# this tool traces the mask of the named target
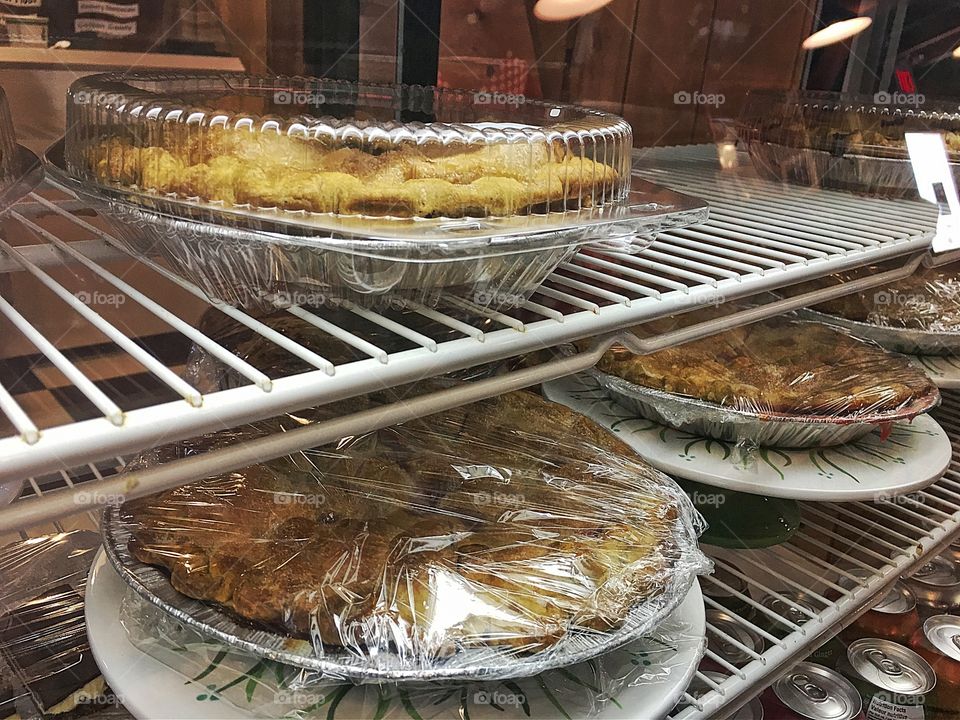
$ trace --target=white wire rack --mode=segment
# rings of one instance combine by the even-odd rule
[[[759,653],[708,622],[707,641],[734,645],[752,658],[748,665],[736,668],[711,649],[704,657],[712,676],[697,671],[697,681],[712,690],[696,699],[685,693],[685,705],[671,714],[672,720],[720,720],[731,715],[796,662],[810,655],[872,605],[877,597],[897,578],[916,569],[960,534],[960,394],[948,392],[936,415],[953,442],[954,460],[944,477],[925,490],[883,503],[803,503],[801,530],[787,543],[763,550],[741,551],[706,549],[721,570],[743,582],[737,586],[712,576],[701,578],[707,607],[726,611],[738,623],[762,636],[766,649]],[[72,487],[92,492],[99,482],[125,464],[121,457],[28,480],[26,494],[40,496]],[[23,539],[47,532],[96,527],[96,512],[86,511],[20,533]],[[710,599],[711,588],[719,588],[753,612],[730,611],[731,604]],[[796,611],[789,616],[772,610],[759,601],[770,594]],[[806,606],[800,608],[787,593],[803,592]]]
[[[706,596],[706,606],[725,610],[735,617],[735,622],[761,635],[767,647],[761,654],[708,623],[708,644],[720,641],[734,645],[753,659],[745,667],[735,667],[710,650],[706,653],[714,671],[719,668],[725,679],[717,682],[698,671],[697,678],[712,691],[696,699],[686,695],[687,706],[671,715],[676,720],[727,718],[796,662],[804,659],[870,607],[875,599],[896,579],[915,570],[960,534],[960,394],[947,392],[936,416],[952,440],[954,460],[943,478],[925,490],[881,503],[803,503],[801,529],[789,542],[766,550],[713,553],[717,567],[746,582],[746,594],[712,576],[701,579],[707,596],[712,586],[723,589],[755,612],[750,618],[746,610],[737,614]],[[757,601],[771,594],[796,611],[791,617],[774,611]],[[813,611],[798,606],[786,593],[800,591]]]
[[[27,307],[0,296],[0,312],[72,385],[72,389],[96,411],[90,419],[47,427],[39,426],[0,379],[0,409],[16,431],[0,441],[0,480],[27,477],[127,453],[164,442],[339,399],[549,347],[578,338],[601,335],[648,320],[761,293],[831,273],[897,258],[905,258],[892,270],[863,279],[863,288],[911,273],[926,252],[935,223],[936,209],[920,202],[882,202],[841,193],[784,187],[759,180],[748,170],[722,173],[703,148],[651,153],[639,175],[709,199],[712,216],[706,225],[662,234],[650,249],[637,256],[598,250],[584,251],[560,267],[531,299],[515,310],[495,312],[462,298],[448,297],[436,309],[410,303],[401,311],[378,313],[346,305],[346,323],[324,310],[289,309],[288,313],[313,326],[325,337],[323,348],[307,347],[272,330],[248,313],[219,305],[217,309],[307,364],[309,371],[273,378],[232,354],[171,309],[166,287],[207,302],[201,292],[160,266],[145,262],[153,278],[136,282],[118,276],[104,266],[119,256],[107,226],[71,199],[34,192],[7,216],[30,241],[16,246],[0,236],[0,271],[27,273],[80,324],[94,328],[166,388],[168,397],[147,407],[125,408],[123,398],[109,396],[35,326]],[[148,313],[246,379],[246,385],[205,394],[127,334],[123,319],[98,310],[72,276],[55,272],[69,265],[93,276],[105,292],[124,297],[123,307]],[[649,340],[650,350],[809,303],[809,293]],[[345,344],[361,352],[365,359],[337,366],[323,349]],[[394,353],[371,339],[386,332],[405,345]],[[836,295],[858,289],[848,284]]]

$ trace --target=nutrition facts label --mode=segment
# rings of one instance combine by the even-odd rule
[[[907,705],[897,704],[876,695],[870,702],[866,712],[867,720],[924,720],[925,716],[923,705]]]

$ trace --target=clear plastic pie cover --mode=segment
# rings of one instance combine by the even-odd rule
[[[917,198],[916,180],[905,143],[905,134],[909,132],[939,133],[943,138],[955,177],[960,179],[960,106],[955,102],[934,102],[919,94],[877,93],[873,98],[814,92],[788,93],[751,92],[739,123],[739,136],[748,149],[752,165],[762,177],[809,186],[830,188],[892,198]]]
[[[136,72],[95,75],[78,80],[69,89],[66,146],[66,166],[76,177],[104,185],[232,208],[273,209],[283,215],[326,214],[352,216],[408,218],[500,217],[599,207],[625,198],[629,190],[632,134],[629,124],[617,116],[584,108],[529,99],[511,105],[492,102],[489,94],[421,86],[377,85],[313,78],[261,77],[238,73],[179,73]]]
[[[960,104],[928,101],[924,96],[881,92],[872,97],[843,95],[834,93],[802,92],[781,93],[760,91],[750,93],[747,104],[740,120],[742,136],[749,142],[762,142],[796,148],[808,148],[826,151],[838,158],[846,154],[863,154],[904,159],[908,158],[904,136],[905,132],[938,132],[943,135],[948,152],[960,159]]]
[[[310,643],[316,656],[348,654],[352,665],[371,669],[424,671],[461,662],[498,667],[508,676],[512,658],[559,652],[588,638],[614,633],[629,620],[659,617],[682,600],[698,572],[707,572],[709,563],[696,546],[702,520],[675,482],[641,462],[626,446],[587,419],[524,390],[310,450],[127,503],[120,508],[120,520],[131,529],[130,553],[141,562],[168,569],[172,586],[184,595],[212,603],[232,616]],[[268,423],[185,442],[144,459],[152,463],[278,430]],[[346,408],[342,403],[307,412],[299,422],[335,416]]]

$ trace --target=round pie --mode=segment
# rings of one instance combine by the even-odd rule
[[[467,648],[489,646],[526,654],[546,649],[576,630],[606,631],[619,627],[634,607],[676,591],[674,584],[697,564],[695,515],[685,495],[672,482],[636,459],[628,448],[583,417],[528,392],[515,393],[200,482],[125,505],[120,512],[133,531],[129,549],[138,560],[168,569],[172,586],[185,595],[214,603],[235,616],[326,646],[344,647],[367,656],[391,653],[422,664]]]

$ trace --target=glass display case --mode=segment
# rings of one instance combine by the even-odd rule
[[[396,0],[205,2],[122,0],[0,0],[0,716],[79,718],[648,718],[960,718],[954,614],[960,611],[960,366],[952,314],[959,280],[960,3],[955,0]]]

